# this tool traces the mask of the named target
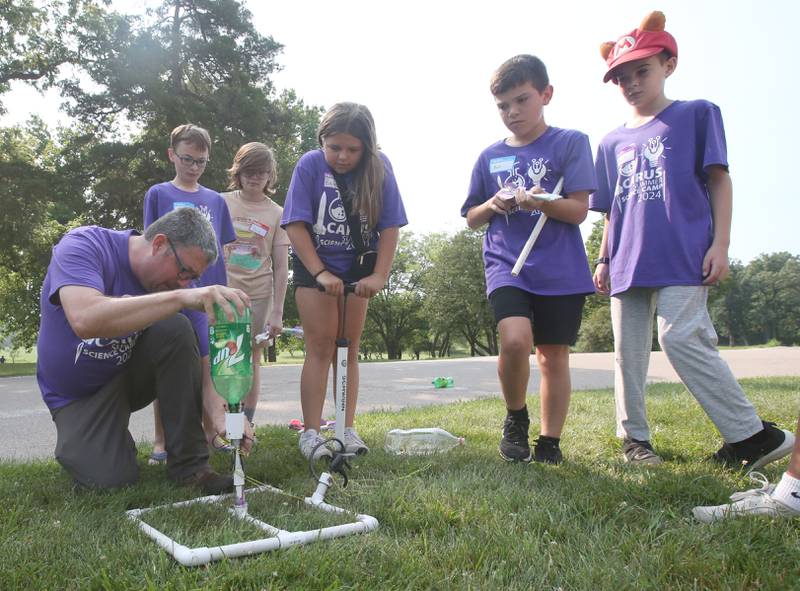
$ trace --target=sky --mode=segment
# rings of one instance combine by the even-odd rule
[[[719,105],[724,119],[734,191],[734,207],[730,256],[746,263],[763,253],[782,251],[800,254],[800,193],[790,173],[796,165],[792,146],[800,133],[794,111],[800,89],[795,41],[800,14],[800,1],[674,0],[657,5],[637,0],[574,1],[497,3],[488,1],[410,0],[389,3],[372,0],[341,0],[335,3],[312,0],[282,1],[245,0],[257,30],[285,46],[279,62],[283,69],[272,78],[279,88],[293,88],[306,103],[326,107],[343,100],[367,104],[375,119],[379,143],[393,165],[413,232],[457,231],[466,226],[459,212],[465,198],[471,170],[481,150],[507,135],[487,86],[492,73],[505,59],[524,52],[536,55],[546,63],[555,94],[544,115],[549,125],[581,130],[588,135],[594,152],[603,135],[625,122],[630,110],[614,84],[601,82],[606,69],[597,46],[633,30],[650,10],[663,10],[667,19],[666,29],[677,38],[679,54],[677,72],[667,81],[666,94],[671,99],[707,99]],[[49,123],[58,120],[58,97],[43,97],[17,84],[4,99],[10,112],[0,120],[3,125],[24,121],[32,113],[40,113]],[[149,2],[117,0],[113,7],[122,12],[134,12]],[[600,215],[591,211],[581,228],[585,238]]]

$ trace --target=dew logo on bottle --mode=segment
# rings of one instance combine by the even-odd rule
[[[244,355],[241,346],[244,334],[239,334],[235,341],[229,340],[222,344],[217,351],[214,357],[213,363],[216,367],[224,363],[225,367],[229,369],[244,359]],[[225,372],[218,371],[220,374]]]
[[[249,359],[250,353],[248,345],[250,341],[250,325],[244,325],[245,332],[238,332],[232,329],[238,325],[222,325],[210,326],[208,330],[211,334],[210,345],[212,371],[214,375],[222,376],[243,373],[249,373],[249,368],[243,367],[248,364],[242,362]]]

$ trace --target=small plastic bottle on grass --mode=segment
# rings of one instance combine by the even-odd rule
[[[457,437],[440,428],[416,428],[407,430],[393,429],[386,434],[385,450],[389,453],[411,455],[424,455],[447,451],[455,447],[465,444],[464,437]]]

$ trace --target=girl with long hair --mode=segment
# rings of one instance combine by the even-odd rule
[[[318,132],[320,148],[304,154],[295,167],[285,203],[281,224],[288,233],[292,248],[293,282],[298,309],[305,336],[306,355],[301,376],[301,398],[305,427],[300,439],[300,451],[309,458],[313,452],[316,458],[331,454],[319,434],[329,370],[334,358],[345,284],[355,284],[354,297],[347,298],[345,338],[349,339],[345,447],[346,451],[361,454],[369,450],[353,427],[359,385],[358,352],[369,300],[383,288],[388,278],[399,237],[399,228],[408,222],[390,162],[378,149],[373,118],[366,106],[353,103],[337,103],[323,116]]]

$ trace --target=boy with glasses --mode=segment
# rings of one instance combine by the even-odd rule
[[[170,135],[170,143],[167,153],[175,168],[175,179],[154,185],[147,191],[144,201],[144,228],[172,210],[187,207],[197,209],[211,224],[215,233],[219,252],[223,252],[223,245],[234,241],[236,236],[227,206],[219,193],[203,186],[198,182],[209,160],[211,141],[208,130],[192,124],[184,124],[175,128]],[[224,401],[215,391],[210,374],[208,342],[208,322],[206,314],[192,310],[183,310],[195,329],[202,360],[204,419],[204,427],[208,441],[218,447],[226,447],[220,439],[225,432],[224,417]],[[185,267],[174,248],[173,252],[180,270],[178,278],[183,280],[192,279],[194,286],[227,285],[227,278],[223,256],[219,258],[198,277],[192,270]],[[155,435],[154,448],[150,459],[151,463],[164,463],[167,457],[158,404],[154,403]],[[250,438],[251,434],[248,428],[245,435]]]

